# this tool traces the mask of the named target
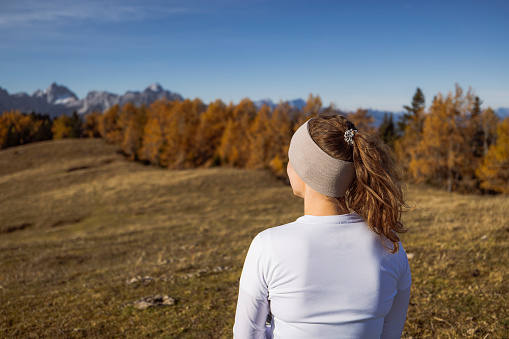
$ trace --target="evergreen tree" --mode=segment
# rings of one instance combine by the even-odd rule
[[[470,120],[467,127],[471,136],[471,145],[473,157],[479,158],[484,156],[483,147],[484,141],[481,110],[481,106],[482,102],[478,96],[476,96],[473,103],[472,111],[470,116]]]
[[[476,96],[474,100],[474,102],[471,115],[473,119],[474,118],[481,114],[481,108],[482,102],[479,97],[480,96]]]
[[[425,97],[421,89],[418,87],[412,99],[411,106],[403,106],[407,112],[400,116],[398,123],[398,129],[400,134],[404,134],[408,125],[411,124],[415,125],[413,130],[418,131],[422,131],[422,116],[424,112],[425,106]]]
[[[417,88],[416,92],[413,97],[411,106],[403,106],[407,112],[402,115],[397,123],[398,127],[398,133],[401,137],[395,141],[394,148],[398,159],[405,173],[411,173],[410,168],[410,163],[416,160],[417,150],[418,145],[421,139],[425,117],[425,100],[424,95],[420,88]],[[436,100],[436,96],[433,101],[434,103]]]
[[[482,133],[483,139],[482,141],[483,145],[482,149],[484,158],[486,157],[490,147],[496,140],[497,132],[497,124],[499,123],[500,119],[492,109],[489,106],[487,109],[482,111],[481,116]]]
[[[388,145],[392,148],[394,148],[394,145],[397,138],[397,135],[395,125],[393,120],[393,116],[394,115],[385,113],[384,116],[382,123],[379,128],[379,135],[382,140]]]
[[[83,135],[83,122],[81,118],[77,113],[75,110],[70,120],[70,133],[69,137],[72,138],[81,138]]]
[[[30,115],[30,119],[36,123],[36,127],[34,133],[31,138],[30,142],[34,142],[46,140],[50,140],[54,137],[51,129],[52,127],[52,120],[48,114],[37,114],[33,112]]]

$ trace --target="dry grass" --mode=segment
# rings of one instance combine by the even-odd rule
[[[268,172],[225,169],[168,171],[128,162],[115,152],[115,147],[98,140],[63,140],[34,144],[0,151],[0,337],[157,337],[202,338],[231,337],[239,276],[249,243],[256,233],[266,228],[294,220],[301,214],[301,201],[293,196],[289,187],[277,181]],[[509,320],[506,312],[509,253],[509,201],[507,197],[462,196],[414,186],[409,191],[410,203],[418,206],[404,217],[410,232],[403,237],[405,249],[412,254],[413,291],[404,338],[454,338],[458,337],[497,338],[509,337]],[[174,306],[138,310],[128,303],[153,294],[169,295],[177,300]],[[131,278],[146,277],[131,284]]]

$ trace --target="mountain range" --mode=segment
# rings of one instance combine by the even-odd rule
[[[104,91],[90,91],[84,99],[79,99],[76,94],[66,87],[53,83],[45,91],[37,90],[31,96],[23,92],[10,95],[8,92],[0,87],[0,112],[14,110],[18,110],[24,113],[29,113],[33,112],[37,113],[48,114],[52,117],[56,117],[64,114],[69,115],[76,111],[79,114],[85,114],[94,111],[98,111],[103,112],[116,104],[123,105],[130,102],[138,106],[143,104],[148,105],[157,100],[162,99],[167,99],[171,101],[178,100],[183,100],[182,95],[165,90],[157,83],[149,86],[143,92],[133,91],[129,91],[122,95],[115,94]]]
[[[119,95],[104,91],[90,91],[84,99],[79,99],[76,94],[65,86],[52,83],[45,91],[39,90],[30,95],[25,92],[10,94],[4,89],[0,87],[0,113],[5,111],[18,110],[24,113],[29,113],[33,112],[37,113],[48,114],[52,117],[57,117],[63,114],[69,115],[76,111],[79,114],[86,114],[95,111],[103,112],[116,104],[123,105],[130,102],[137,106],[144,104],[149,105],[156,100],[165,99],[172,101],[177,100],[184,100],[181,95],[164,89],[157,83],[148,86],[143,92],[135,91],[128,91],[122,95]],[[396,115],[396,117],[403,112],[391,112],[368,109],[368,111],[375,119],[374,125],[378,126],[382,123],[383,117],[386,113]],[[269,99],[265,99],[253,102],[258,108],[265,104],[273,108],[278,105]],[[302,99],[295,99],[287,102],[292,106],[299,109],[305,106],[306,101]],[[498,108],[495,111],[499,117],[504,118],[509,116],[509,108]]]

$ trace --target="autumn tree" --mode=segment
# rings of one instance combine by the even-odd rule
[[[101,118],[102,114],[103,113],[97,112],[93,112],[84,116],[83,129],[83,136],[89,138],[96,138],[101,136],[99,129],[99,122]]]
[[[120,111],[120,106],[117,104],[110,108],[105,111],[99,121],[99,131],[102,137],[108,142],[119,144],[121,143],[123,137],[122,137],[118,122]]]
[[[227,123],[222,136],[220,145],[218,149],[218,153],[223,163],[236,167],[245,167],[247,164],[250,156],[249,151],[249,130],[251,123],[256,118],[257,109],[255,105],[251,100],[247,98],[243,100],[233,108],[232,117]]]
[[[509,194],[509,117],[507,117],[497,125],[497,138],[495,143],[490,146],[486,156],[481,165],[476,172],[477,175],[481,181],[480,187],[486,190],[490,190],[506,194]]]
[[[321,112],[323,108],[323,104],[320,96],[314,96],[311,94],[309,94],[306,104],[301,110],[297,110],[289,113],[289,115],[293,122],[292,130],[294,132],[304,123],[311,118],[317,115]]]
[[[286,102],[282,102],[275,108],[270,121],[270,127],[272,131],[273,143],[269,151],[268,158],[269,162],[268,164],[273,173],[280,177],[286,177],[286,166],[288,162],[288,151],[292,135],[293,135],[292,121],[291,117],[295,110]],[[310,114],[315,114],[312,110]],[[317,106],[316,109],[320,109]]]
[[[52,130],[53,134],[53,139],[71,138],[73,134],[72,127],[72,122],[71,118],[65,115],[61,115],[60,117],[56,118],[53,122]]]
[[[197,156],[197,165],[199,166],[207,163],[209,165],[219,165],[221,161],[217,151],[221,143],[221,139],[229,118],[232,119],[233,113],[233,105],[226,106],[221,100],[217,100],[209,104],[206,111],[200,115],[199,124],[196,134]]]
[[[147,114],[147,121],[144,127],[141,147],[138,152],[139,159],[162,167],[161,159],[161,155],[163,151],[165,141],[166,125],[169,124],[170,116],[174,106],[178,104],[178,101],[158,100],[153,103],[148,107]]]
[[[82,135],[82,126],[83,122],[80,116],[76,113],[75,111],[71,117],[65,116],[67,115],[62,115],[54,120],[52,128],[53,135],[53,139],[72,138],[80,138]]]
[[[40,129],[42,122],[39,120],[34,120],[32,116],[20,113],[19,111],[11,110],[13,111],[3,113],[0,117],[0,149],[26,144],[33,141],[34,137]]]
[[[440,94],[436,97],[424,121],[422,136],[416,146],[410,150],[412,155],[409,168],[415,179],[440,186],[445,185],[448,192],[458,189],[461,181],[472,177],[472,168],[469,164],[471,157],[468,135],[464,132],[472,109],[473,95],[470,89],[465,95],[460,86],[456,85],[455,93],[444,97]]]
[[[168,115],[164,125],[164,131],[163,148],[161,152],[161,164],[166,167],[173,168],[187,168],[195,166],[195,162],[199,152],[196,148],[195,137],[199,121],[199,116],[205,109],[205,105],[198,99],[191,100],[187,99],[181,102],[176,101]]]
[[[144,128],[147,121],[147,110],[145,106],[136,107],[132,103],[128,103],[123,106],[119,116],[117,125],[121,136],[121,148],[124,154],[128,156],[132,160],[137,159],[139,150],[141,146],[143,137]]]
[[[249,129],[248,136],[249,134],[249,157],[245,167],[249,168],[258,169],[265,168],[269,161],[268,159],[270,150],[274,145],[274,139],[273,130],[271,129],[270,122],[271,108],[267,105],[263,105],[258,112],[254,120]]]

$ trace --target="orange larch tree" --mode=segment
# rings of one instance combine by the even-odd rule
[[[497,125],[497,138],[495,143],[489,147],[487,154],[476,173],[481,181],[481,188],[507,194],[509,194],[509,117],[507,117]]]

